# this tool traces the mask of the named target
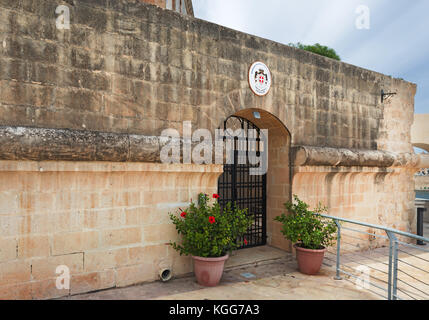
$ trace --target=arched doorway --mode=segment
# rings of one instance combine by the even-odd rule
[[[259,216],[258,221],[255,221],[255,228],[249,230],[249,234],[256,232],[255,237],[256,241],[251,244],[255,246],[267,244],[287,251],[291,251],[291,246],[290,242],[286,241],[281,233],[281,224],[274,221],[275,217],[285,212],[284,203],[291,200],[292,196],[291,179],[292,175],[290,161],[290,154],[291,136],[289,132],[282,122],[275,116],[264,110],[254,108],[241,110],[227,119],[234,119],[235,124],[226,124],[235,128],[242,127],[257,128],[257,130],[265,130],[268,134],[267,145],[259,145],[259,148],[263,148],[266,152],[268,165],[265,175],[258,178],[245,176],[242,185],[238,185],[244,189],[238,188],[237,184],[232,185],[233,174],[236,177],[242,174],[242,170],[248,170],[252,167],[244,164],[241,168],[237,167],[225,165],[224,170],[224,174],[219,178],[218,193],[226,199],[232,199],[234,191],[238,197],[243,196],[242,204],[250,203],[252,206],[249,211],[253,210],[258,212]],[[251,197],[246,199],[247,192]]]

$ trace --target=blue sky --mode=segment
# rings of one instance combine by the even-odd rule
[[[343,61],[365,68],[410,81],[418,85],[415,106],[415,113],[429,113],[429,0],[240,0],[193,0],[195,17],[206,20],[241,31],[286,44],[299,41],[305,44],[321,43],[335,49]],[[355,10],[361,5],[367,6],[370,11],[370,29],[357,29],[355,23],[359,15]]]

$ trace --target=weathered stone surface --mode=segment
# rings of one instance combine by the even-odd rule
[[[160,131],[169,127],[180,128],[182,121],[191,120],[195,127],[215,130],[227,116],[248,108],[266,110],[281,120],[292,134],[292,145],[371,150],[405,153],[412,152],[408,132],[412,122],[415,85],[373,72],[193,18],[135,1],[77,0],[69,2],[71,18],[71,30],[55,30],[55,9],[58,3],[54,1],[1,1],[0,31],[4,33],[4,45],[0,46],[0,77],[2,81],[0,93],[0,125],[58,128],[142,135],[159,135]],[[248,88],[247,75],[249,64],[260,59],[269,65],[273,75],[273,86],[268,96],[257,99]],[[385,105],[381,103],[380,94],[382,89],[399,93]]]
[[[302,146],[297,146],[292,148],[293,160],[293,166],[330,166],[339,167],[344,166],[348,167],[352,166],[365,167],[382,167],[380,168],[394,167],[414,169],[429,167],[429,156],[425,154],[403,153],[395,153],[383,151],[365,150],[336,149],[332,148],[326,148]]]
[[[124,162],[130,160],[144,162],[159,159],[159,144],[158,138],[155,138],[155,142],[158,148],[152,149],[153,144],[151,140],[146,137],[141,137],[134,135],[131,140],[128,135],[122,134],[82,131],[66,129],[51,129],[20,127],[0,127],[0,159],[5,160],[33,160],[37,161],[50,160],[91,161],[103,161]],[[154,151],[158,158],[153,158]],[[130,152],[131,148],[137,151]]]
[[[120,134],[79,130],[35,128],[27,127],[0,127],[0,160],[65,161],[98,161],[121,162],[160,162],[161,150],[171,144],[178,146],[179,154],[175,161],[182,162],[185,139],[179,138],[168,138],[170,137]],[[215,147],[210,143],[189,141],[191,151],[197,146]],[[215,155],[213,150],[212,163],[215,163]]]
[[[348,167],[352,166],[367,167],[400,167],[417,168],[424,167],[427,161],[425,156],[413,154],[399,154],[390,152],[369,150],[360,150],[340,149],[302,146],[293,147],[292,151],[294,158],[293,162],[294,166],[328,166],[339,167],[344,166]]]

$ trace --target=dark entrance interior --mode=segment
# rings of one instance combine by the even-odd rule
[[[254,223],[248,230],[244,238],[247,240],[248,244],[240,249],[265,245],[267,236],[266,229],[266,182],[267,178],[266,174],[262,175],[250,175],[250,169],[259,167],[259,164],[254,164],[254,161],[249,161],[249,151],[255,151],[258,158],[264,147],[260,129],[250,121],[236,116],[232,116],[224,121],[225,139],[225,144],[230,143],[231,149],[229,155],[233,161],[224,165],[224,172],[220,177],[218,183],[218,192],[220,196],[220,205],[223,206],[230,202],[235,203],[241,209],[247,208],[249,213],[254,217]],[[235,133],[240,132],[240,134],[229,135],[227,129],[231,129]],[[254,136],[248,133],[253,128]],[[240,131],[236,130],[243,129]]]

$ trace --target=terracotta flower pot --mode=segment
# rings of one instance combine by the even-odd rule
[[[192,256],[194,263],[194,272],[198,283],[203,286],[209,287],[213,287],[218,285],[221,279],[223,273],[225,261],[229,258],[229,255],[225,255],[227,256],[216,258],[207,258]]]
[[[309,275],[316,275],[320,270],[324,257],[324,255],[327,250],[326,248],[319,250],[306,249],[301,247],[297,244],[295,244],[294,247],[296,250],[296,256],[300,272]]]

